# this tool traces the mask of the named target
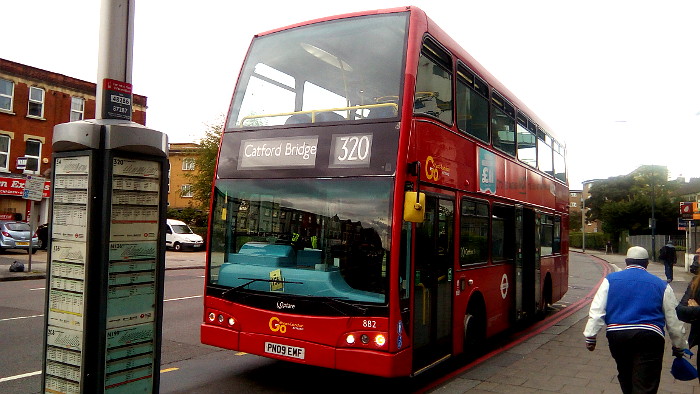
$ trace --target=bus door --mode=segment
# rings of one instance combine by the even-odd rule
[[[534,316],[537,310],[537,306],[540,300],[540,245],[539,215],[534,210],[520,206],[516,206],[515,236],[516,242],[515,277],[515,318],[516,322],[522,321],[527,318]]]
[[[415,243],[415,267],[413,291],[414,295],[413,332],[413,371],[418,371],[449,356],[452,348],[452,280],[454,225],[454,200],[433,195],[426,195],[425,221],[416,226]]]

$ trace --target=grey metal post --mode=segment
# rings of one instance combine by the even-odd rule
[[[104,79],[121,81],[130,85],[132,81],[133,43],[135,0],[102,0],[101,7],[101,18],[99,40],[99,50],[97,80],[96,111],[96,119],[104,119],[105,110],[104,105]]]

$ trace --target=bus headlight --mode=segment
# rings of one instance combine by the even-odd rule
[[[385,335],[379,334],[375,337],[375,344],[380,347],[382,347],[385,345],[386,341]]]
[[[347,332],[339,338],[338,346],[367,349],[374,349],[378,350],[380,349],[387,350],[387,341],[388,333],[384,332],[368,331],[356,331],[354,332]]]
[[[206,316],[206,321],[209,323],[225,327],[238,329],[239,322],[236,319],[236,318],[228,314],[214,310],[210,310]]]

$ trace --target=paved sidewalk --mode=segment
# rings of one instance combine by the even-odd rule
[[[585,255],[572,249],[571,257],[578,261],[570,264],[569,289],[561,304],[574,307],[571,300],[586,297],[582,307],[574,313],[538,334],[474,367],[433,389],[432,393],[544,393],[548,392],[563,393],[620,393],[615,363],[610,354],[605,333],[598,333],[598,346],[594,352],[586,351],[583,333],[592,296],[586,296],[595,289],[602,277],[603,265],[594,263],[594,259],[611,264],[613,269],[625,269],[624,256],[587,251]],[[669,372],[672,361],[670,338],[666,335],[667,343],[659,393],[700,393],[700,387],[697,380],[688,382],[676,381]],[[672,287],[679,300],[682,296],[692,276],[677,265],[674,270],[674,281]],[[661,263],[650,262],[648,271],[664,279],[664,269]],[[583,258],[592,262],[579,263]],[[566,313],[566,307],[559,312]]]
[[[9,250],[0,255],[0,282],[4,281],[19,280],[42,279],[46,279],[47,252],[42,250],[37,251],[32,257],[31,270],[29,268],[29,254],[26,252]],[[205,268],[205,252],[184,252],[166,251],[166,270],[177,269]],[[26,272],[10,272],[9,267],[15,260],[23,264]]]

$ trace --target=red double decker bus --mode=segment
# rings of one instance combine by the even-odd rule
[[[568,268],[568,196],[564,146],[548,127],[418,8],[408,7],[343,15],[302,23],[255,36],[241,70],[223,133],[212,196],[202,334],[202,343],[277,359],[388,377],[414,375],[452,356],[476,350],[486,338],[539,315],[566,292]]]

